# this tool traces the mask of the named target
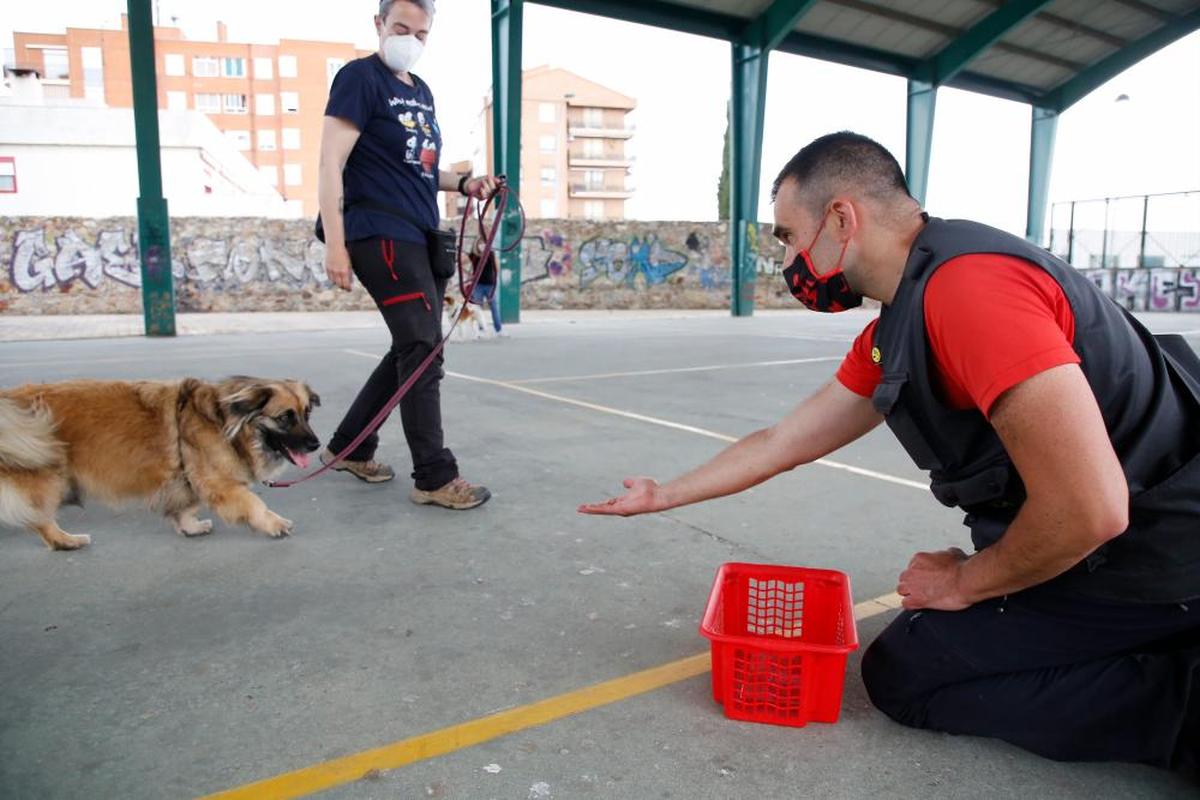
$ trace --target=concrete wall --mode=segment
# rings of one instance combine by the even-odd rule
[[[728,308],[730,285],[727,225],[718,223],[531,221],[521,249],[524,308]],[[363,309],[374,307],[360,288],[350,295],[333,289],[323,275],[323,247],[311,237],[311,220],[176,218],[172,226],[172,254],[178,304],[182,311],[278,311]],[[0,313],[28,314],[140,312],[141,302],[135,219],[126,217],[102,219],[9,217],[0,220]],[[758,257],[758,304],[763,307],[793,307],[780,276],[782,251],[763,225]]]
[[[1091,269],[1081,271],[1106,294],[1128,309],[1135,311],[1172,311],[1195,312],[1200,311],[1200,268],[1153,268],[1149,269]]]

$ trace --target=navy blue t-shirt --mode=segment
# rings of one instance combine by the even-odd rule
[[[436,228],[440,219],[437,202],[441,137],[436,120],[433,96],[428,86],[414,74],[412,88],[396,77],[376,54],[349,62],[335,76],[324,115],[347,119],[361,134],[349,156],[343,176],[346,241],[380,237],[424,244],[426,235],[414,225],[387,213],[350,207],[355,201],[366,199],[401,210],[424,223],[426,230]]]

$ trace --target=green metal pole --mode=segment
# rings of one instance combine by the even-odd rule
[[[149,336],[174,336],[176,331],[168,207],[162,191],[155,52],[150,0],[128,0],[128,17],[134,114],[140,195],[137,202],[145,333]]]
[[[523,0],[491,0],[492,11],[493,133],[495,173],[505,175],[514,192],[519,192],[520,182],[522,83],[522,50]],[[500,256],[500,296],[501,318],[504,323],[519,323],[520,317],[522,252],[517,248]],[[501,248],[508,247],[519,238],[520,216],[514,201],[506,212],[498,239]]]
[[[1058,117],[1058,111],[1034,106],[1032,110],[1030,159],[1028,193],[1026,237],[1029,241],[1040,246],[1044,243],[1047,206],[1053,154]]]
[[[731,190],[730,230],[732,279],[731,312],[733,316],[752,316],[754,307],[758,244],[758,201],[769,50],[756,46],[734,43],[732,47],[731,146],[730,182]]]
[[[906,159],[905,169],[906,177],[912,196],[923,205],[926,201],[935,116],[937,87],[928,82],[909,79],[907,93]]]

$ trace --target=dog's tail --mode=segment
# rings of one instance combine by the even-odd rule
[[[56,435],[54,421],[49,411],[43,408],[31,408],[20,404],[12,399],[0,397],[0,467],[30,470],[46,468],[61,463],[64,453],[62,444]]]

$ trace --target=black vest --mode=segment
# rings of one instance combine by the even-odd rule
[[[884,376],[871,399],[916,465],[930,473],[932,494],[945,505],[962,507],[977,550],[999,540],[1026,497],[1021,479],[993,428],[978,410],[953,410],[944,404],[931,383],[930,352],[925,329],[924,294],[929,279],[942,264],[960,255],[982,253],[1013,255],[1043,268],[1062,288],[1075,316],[1074,348],[1096,399],[1127,480],[1131,498],[1129,529],[1053,582],[1072,592],[1096,599],[1143,602],[1179,602],[1200,596],[1200,398],[1200,360],[1180,336],[1155,336],[1073,268],[1023,239],[970,221],[930,219],[913,246],[893,302],[882,310],[874,341]]]

